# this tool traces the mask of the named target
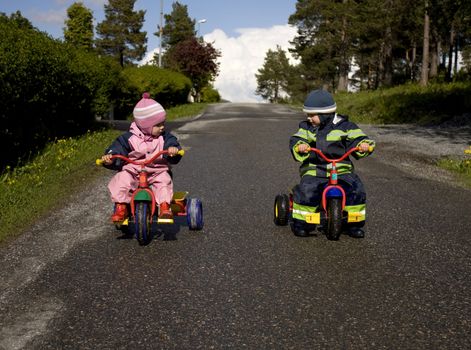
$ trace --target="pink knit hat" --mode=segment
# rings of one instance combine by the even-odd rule
[[[133,111],[134,120],[137,125],[142,132],[149,135],[151,134],[152,128],[154,126],[165,121],[166,117],[166,113],[163,107],[159,103],[154,100],[150,98],[150,94],[146,92],[142,94],[142,98],[136,105]]]

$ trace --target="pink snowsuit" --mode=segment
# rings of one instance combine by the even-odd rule
[[[149,184],[158,204],[165,202],[170,204],[173,196],[173,183],[169,171],[171,167],[166,159],[160,157],[151,164],[147,165],[145,169],[148,173],[148,180]],[[116,203],[129,203],[131,199],[131,195],[138,185],[138,177],[140,166],[128,163],[123,166],[123,168],[110,181],[108,185],[112,201]],[[156,138],[152,136],[146,135],[140,130],[134,122],[130,126],[131,136],[128,141],[132,151],[128,154],[128,158],[135,160],[140,160],[149,159],[158,152],[164,149],[164,137],[161,135]]]

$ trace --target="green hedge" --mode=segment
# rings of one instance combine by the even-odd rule
[[[221,98],[219,92],[211,86],[207,86],[209,87],[204,87],[201,91],[201,102],[206,103],[211,103],[220,102]]]
[[[94,126],[95,117],[107,118],[113,110],[115,119],[125,119],[131,115],[134,106],[144,91],[149,91],[152,97],[159,101],[165,108],[186,103],[192,82],[182,74],[151,66],[135,67],[123,69],[111,57],[99,56],[94,52],[89,52],[75,48],[61,41],[53,39],[46,34],[35,29],[19,12],[9,18],[0,12],[0,92],[1,96],[0,103],[0,147],[9,151],[0,159],[0,170],[8,166],[19,166],[37,153],[49,142],[57,138],[80,135]]]
[[[126,81],[125,88],[122,89],[122,96],[121,103],[118,107],[117,113],[119,118],[131,116],[132,110],[141,97],[143,92],[149,92],[152,98],[159,102],[165,109],[170,107],[186,103],[192,85],[190,79],[179,73],[157,67],[157,66],[146,65],[139,67],[129,67],[124,69],[122,73]]]
[[[48,141],[58,137],[77,135],[84,132],[93,125],[96,114],[104,114],[109,108],[110,100],[115,92],[119,75],[119,66],[107,59],[101,59],[95,55],[79,51],[34,29],[19,25],[3,16],[0,16],[0,79],[0,121],[2,125],[0,136],[2,148],[10,151],[0,160],[0,169],[9,164],[15,165],[42,148]]]
[[[90,105],[93,116],[104,118],[108,117],[112,103],[121,97],[121,87],[125,85],[126,81],[121,74],[121,67],[112,57],[98,57],[95,53],[91,53],[79,50],[75,50],[73,61],[69,62],[71,74],[77,78],[78,85],[77,88],[86,91],[90,96],[86,100]]]

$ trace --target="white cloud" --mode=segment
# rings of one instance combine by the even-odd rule
[[[269,49],[275,50],[278,45],[287,52],[288,56],[289,41],[293,39],[296,34],[296,28],[286,25],[279,25],[269,28],[244,28],[236,30],[240,35],[236,37],[228,37],[223,31],[218,29],[204,36],[205,42],[211,42],[215,48],[221,51],[222,57],[219,58],[220,66],[220,72],[214,83],[215,87],[224,99],[234,102],[254,102],[261,101],[261,98],[254,93],[257,87],[255,74],[263,65],[266,54]],[[293,64],[294,59],[290,58]]]
[[[158,53],[159,52],[159,48],[156,48],[152,50],[147,52],[144,57],[139,63],[138,61],[138,65],[143,65],[151,63],[152,60],[153,62],[154,56],[154,55]]]
[[[55,3],[59,5],[64,5],[68,7],[69,6],[76,2],[80,2],[84,4],[84,6],[88,7],[99,6],[103,6],[109,2],[108,0],[82,0],[78,1],[72,0],[55,0]]]
[[[284,49],[290,59],[291,63],[295,62],[288,52],[289,44],[296,34],[296,28],[286,25],[279,25],[269,28],[243,28],[236,31],[239,35],[236,37],[228,37],[224,31],[217,29],[208,34],[204,35],[204,40],[211,43],[217,49],[221,51],[221,56],[218,61],[220,64],[220,72],[214,83],[214,85],[224,99],[234,102],[258,102],[262,99],[254,93],[257,87],[255,74],[263,65],[266,54],[269,49],[275,50],[277,45]],[[159,49],[157,48],[147,53],[141,64],[149,63],[152,60],[154,55]]]
[[[54,24],[58,24],[63,25],[67,17],[67,9],[76,1],[68,0],[56,0],[55,3],[61,8],[57,9],[53,9],[46,11],[36,10],[38,9],[31,10],[31,17],[39,23]],[[102,9],[104,5],[109,0],[87,0],[82,2],[86,8],[95,8]]]
[[[40,12],[36,12],[33,16],[33,20],[34,20],[40,23],[60,24],[63,25],[66,18],[66,11],[63,9],[59,10],[52,10]]]

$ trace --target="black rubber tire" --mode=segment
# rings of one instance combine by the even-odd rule
[[[187,202],[187,220],[188,226],[190,230],[202,230],[203,226],[204,226],[203,211],[202,201],[197,198],[190,198]]]
[[[290,209],[289,198],[286,194],[280,194],[275,197],[274,208],[274,221],[275,225],[280,226],[285,226],[288,224],[289,220]]]
[[[136,203],[135,212],[135,235],[140,245],[145,245],[149,244],[152,239],[151,226],[151,212],[149,202],[144,201]]]
[[[328,198],[327,201],[327,222],[326,235],[329,240],[338,240],[342,230],[342,198]]]

